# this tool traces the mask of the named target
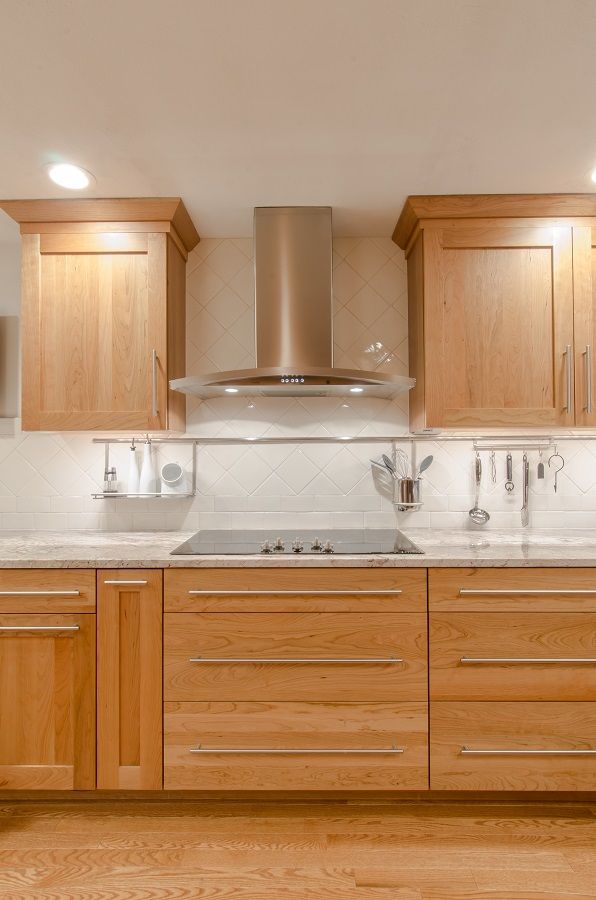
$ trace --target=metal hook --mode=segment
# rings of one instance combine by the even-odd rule
[[[561,465],[555,468],[554,483],[554,492],[557,493],[558,480],[558,476],[559,472],[563,469],[565,465],[565,461],[561,454],[558,453],[558,448],[555,444],[555,453],[550,456],[548,460],[549,468],[553,468],[552,461],[556,459],[561,461]]]

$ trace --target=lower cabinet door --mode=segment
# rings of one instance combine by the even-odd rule
[[[95,614],[62,615],[37,614],[0,615],[0,789],[91,789],[95,787]]]
[[[471,702],[434,702],[431,706],[431,770],[430,789],[446,790],[577,791],[596,790],[596,702]]]
[[[406,702],[395,704],[272,702],[166,702],[165,707],[165,766],[164,788],[169,789],[216,790],[388,790],[423,790],[428,788],[427,745],[427,704]]]

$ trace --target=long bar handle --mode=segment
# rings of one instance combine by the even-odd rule
[[[39,626],[30,626],[24,625],[22,626],[0,626],[0,631],[5,632],[71,632],[80,630],[80,625],[63,625],[51,626],[47,625]]]
[[[189,748],[188,752],[196,754],[305,754],[364,754],[368,755],[373,754],[400,754],[405,752],[405,749],[396,747],[379,749],[355,748],[324,748],[318,749],[304,748],[205,748],[199,746],[195,748]]]
[[[459,663],[466,664],[535,664],[539,665],[544,664],[596,664],[596,658],[581,658],[577,657],[561,658],[535,658],[513,657],[482,657],[478,658],[468,657],[461,657]]]
[[[386,664],[403,663],[404,659],[395,657],[383,658],[266,658],[240,658],[222,657],[218,658],[204,657],[189,658],[190,663],[262,663],[281,664],[296,663],[319,664],[323,663],[340,664]]]
[[[42,590],[7,590],[5,591],[0,591],[0,596],[71,596],[76,597],[80,596],[80,590],[50,590],[46,591]]]
[[[572,352],[572,348],[570,344],[567,344],[564,353],[566,361],[566,404],[565,409],[568,413],[572,413],[573,409],[573,390],[572,369],[573,363]]]
[[[586,394],[586,404],[584,408],[587,413],[592,413],[593,409],[593,398],[592,353],[591,345],[587,344],[584,352],[585,370]]]
[[[157,369],[158,357],[156,349],[152,349],[151,356],[152,377],[151,388],[152,392],[151,409],[151,413],[152,417],[156,417],[158,414],[157,381]]]
[[[104,580],[104,585],[136,585],[140,586],[149,584],[147,580]]]
[[[479,749],[463,746],[460,750],[460,755],[506,755],[510,756],[525,755],[564,756],[571,755],[575,756],[582,755],[596,755],[596,749],[508,749],[495,748]]]
[[[555,589],[469,589],[461,588],[459,591],[459,596],[496,596],[519,595],[563,595],[567,594],[576,595],[596,595],[596,589],[565,589],[563,588]]]
[[[228,596],[276,596],[280,595],[309,596],[332,596],[337,595],[341,596],[358,594],[362,596],[391,595],[398,595],[402,593],[401,589],[364,591],[344,590],[228,590],[224,590],[214,589],[212,590],[189,590],[187,594],[195,596],[211,596],[215,595]]]

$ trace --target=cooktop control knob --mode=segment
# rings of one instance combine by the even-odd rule
[[[292,549],[294,553],[302,553],[304,548],[303,541],[298,538],[297,538],[293,541],[292,545]]]
[[[282,552],[285,550],[285,546],[283,541],[281,537],[278,537],[275,542],[273,549],[278,552]]]
[[[315,537],[315,538],[311,546],[311,551],[314,552],[318,552],[322,551],[323,547],[318,537]]]
[[[331,541],[326,541],[323,547],[323,553],[327,553],[330,554],[334,553],[334,547]]]
[[[272,548],[269,540],[267,540],[261,544],[260,552],[263,553],[270,553],[272,552]]]

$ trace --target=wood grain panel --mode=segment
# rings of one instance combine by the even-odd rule
[[[573,263],[574,305],[576,412],[576,421],[578,425],[593,426],[596,421],[596,229],[588,225],[573,228]],[[588,396],[591,381],[591,410]]]
[[[38,613],[51,612],[56,613],[93,612],[95,608],[95,570],[87,569],[0,569],[0,613]]]
[[[585,216],[592,217],[596,216],[596,205],[594,193],[585,194],[488,194],[466,195],[412,195],[407,198],[393,234],[393,240],[404,250],[411,234],[418,224],[425,224],[426,219],[474,219],[479,218],[506,219],[521,219],[547,217],[566,219]]]
[[[108,221],[121,223],[129,221],[149,224],[152,220],[170,223],[174,228],[182,241],[187,252],[193,249],[199,241],[199,236],[181,198],[111,198],[31,200],[8,200],[0,201],[0,208],[20,224],[35,222],[70,223],[79,222],[84,223]]]
[[[165,703],[165,789],[317,790],[426,789],[427,783],[426,731],[427,727],[425,703],[382,704],[276,703],[255,702],[235,703],[212,702],[208,703]],[[406,750],[401,754],[290,754],[190,754],[189,749],[199,745],[204,748],[301,749],[390,749],[394,746]]]
[[[596,703],[551,702],[547,703],[515,702],[439,702],[431,706],[430,744],[431,750],[431,789],[450,790],[518,790],[531,791],[550,790],[583,791],[596,789],[596,756],[554,755],[461,755],[462,746],[477,749],[536,750],[574,750],[596,749]]]
[[[569,425],[574,423],[573,410],[566,410],[566,384],[565,347],[573,344],[572,242],[570,228],[517,229],[498,224],[482,228],[426,229],[424,239],[424,321],[426,368],[426,426],[467,427],[478,425]]]
[[[186,376],[186,263],[174,241],[168,238],[167,245],[167,352],[168,368],[167,377],[168,403],[168,429],[184,432],[186,423],[186,396],[180,392],[169,390],[169,381]]]
[[[0,615],[0,626],[14,628],[44,628],[48,631],[0,631],[0,787],[7,789],[19,788],[89,789],[95,787],[95,615],[37,615],[29,614]],[[78,630],[54,630],[76,626]]]
[[[432,613],[430,617],[430,691],[432,700],[596,700],[596,615],[587,613],[552,613],[538,616],[532,613]],[[593,663],[461,663],[464,657],[478,658],[551,659],[593,659]]]
[[[273,615],[256,613],[194,614],[166,614],[164,624],[164,692],[166,700],[210,700],[214,698],[236,700],[264,699],[291,700],[367,700],[424,699],[427,692],[426,657],[426,617],[420,614],[278,613]],[[301,658],[319,660],[323,658],[401,658],[404,662],[338,663],[193,663],[188,660],[198,657],[237,658]]]
[[[408,393],[410,430],[425,428],[425,404],[426,380],[424,314],[424,235],[420,232],[408,257],[407,269],[408,287],[408,347],[409,373],[416,381],[414,388]]]
[[[482,611],[509,612],[570,612],[577,611],[596,612],[596,570],[588,568],[505,568],[446,568],[429,570],[429,607],[431,611],[448,610],[466,612]],[[460,594],[460,590],[475,592],[471,594]]]
[[[164,573],[165,595],[165,608],[167,612],[215,611],[240,612],[287,612],[326,611],[349,612],[426,611],[426,569],[416,569],[302,569],[294,567],[269,569],[166,569]]]
[[[98,570],[98,787],[104,789],[160,789],[162,785],[162,570],[123,570]]]
[[[147,253],[148,246],[147,234],[110,231],[106,233],[45,233],[40,235],[40,254],[81,254],[107,253],[111,254],[126,253]]]

